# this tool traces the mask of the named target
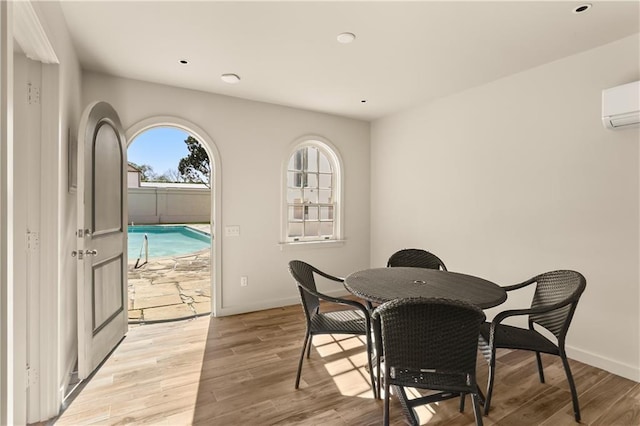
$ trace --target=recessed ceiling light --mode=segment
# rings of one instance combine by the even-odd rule
[[[355,39],[356,38],[355,34],[348,32],[344,32],[337,35],[337,41],[343,44],[345,44],[352,43]]]
[[[183,59],[179,61],[179,63],[184,65],[189,63],[188,62],[188,61],[184,59]]]
[[[237,75],[232,73],[228,73],[226,74],[222,74],[221,77],[222,81],[229,84],[235,84],[239,82],[240,82],[240,77]]]
[[[592,4],[586,3],[585,3],[574,8],[572,11],[574,14],[578,14],[583,13],[590,9],[592,6]]]

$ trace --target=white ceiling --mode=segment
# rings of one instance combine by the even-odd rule
[[[318,2],[260,1],[256,2],[172,1],[62,1],[62,8],[83,68],[118,76],[368,120],[373,120],[419,103],[469,88],[640,32],[640,1],[591,1],[593,7],[584,14],[573,14],[572,9],[585,2],[483,2],[390,1]],[[357,38],[352,44],[339,44],[335,36],[344,31],[355,33]],[[236,73],[242,78],[240,84],[228,85],[219,79],[222,73]],[[180,65],[181,58],[189,61],[188,65]]]

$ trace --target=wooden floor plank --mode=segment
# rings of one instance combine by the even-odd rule
[[[621,396],[619,400],[614,404],[610,410],[605,410],[602,414],[593,424],[598,426],[613,425],[640,425],[640,384],[636,384],[627,394]]]
[[[132,424],[181,425],[380,425],[382,420],[383,403],[372,398],[363,339],[346,336],[316,336],[309,358],[304,360],[300,389],[294,389],[296,371],[304,336],[304,318],[299,304],[293,306],[221,318],[202,317],[190,320],[133,327],[125,339],[61,416],[52,423],[59,425],[119,425]],[[527,352],[502,350],[498,354],[494,395],[490,415],[483,417],[484,425],[553,426],[574,424],[570,395],[563,368],[557,357],[543,356],[546,383],[540,383],[534,356]],[[640,424],[640,384],[572,360],[571,366],[579,393],[584,425],[607,425],[630,426]],[[474,424],[473,408],[468,397],[465,411],[459,414],[457,398],[418,409],[422,424],[455,426]],[[405,421],[399,403],[391,397],[391,425],[404,425]],[[485,387],[488,371],[485,360],[479,357],[478,378],[481,388]]]

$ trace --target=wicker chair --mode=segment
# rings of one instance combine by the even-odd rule
[[[386,267],[413,267],[448,271],[444,263],[438,256],[423,249],[410,248],[400,250],[392,254],[387,263]],[[370,311],[372,311],[374,306],[371,302],[367,301],[366,304]]]
[[[494,381],[496,362],[496,349],[501,348],[526,350],[535,352],[537,361],[540,382],[544,384],[544,375],[540,353],[552,354],[560,357],[567,377],[572,397],[575,421],[580,422],[580,413],[577,393],[565,350],[565,338],[579,299],[586,286],[586,281],[583,275],[575,271],[561,270],[541,274],[522,283],[504,287],[506,291],[516,290],[535,284],[535,291],[530,309],[507,310],[496,315],[493,321],[483,323],[480,332],[480,349],[489,362],[489,377],[484,408],[485,414],[489,413]],[[504,319],[520,315],[528,315],[528,329],[501,324]],[[534,324],[543,327],[555,336],[557,343],[553,342],[534,329]]]
[[[445,264],[439,257],[432,253],[422,249],[411,248],[402,249],[392,254],[388,260],[386,267],[413,267],[429,269],[433,269],[447,271]],[[381,356],[375,359],[377,364],[376,368],[378,377],[380,375],[380,368]],[[374,324],[374,330],[378,342],[379,340],[379,324]],[[374,308],[374,304],[370,301],[366,301],[367,308],[372,312]],[[381,354],[382,349],[378,346],[376,353]],[[378,382],[378,387],[377,391],[380,395],[380,382]]]
[[[361,304],[356,301],[329,296],[317,291],[314,273],[329,280],[342,283],[344,279],[327,274],[300,260],[294,260],[289,263],[289,270],[297,284],[306,320],[306,332],[303,346],[298,365],[295,388],[299,388],[302,367],[305,351],[309,359],[313,335],[323,334],[338,334],[361,335],[366,336],[368,361],[368,366],[374,398],[377,398],[376,387],[372,362],[371,320],[368,310]],[[333,303],[350,306],[355,309],[327,312],[320,312],[320,299]]]
[[[397,299],[380,305],[374,312],[373,317],[381,322],[382,342],[384,354],[384,425],[389,425],[389,412],[390,386],[393,385],[407,419],[413,425],[419,424],[413,408],[418,406],[461,396],[460,410],[464,411],[464,395],[471,394],[477,426],[482,424],[482,415],[480,409],[479,393],[476,381],[476,362],[479,328],[486,318],[481,309],[465,302],[438,298],[411,298],[409,299]],[[437,393],[409,400],[403,387],[419,388],[437,391]]]
[[[434,254],[422,249],[409,248],[411,249],[403,249],[396,252],[388,259],[387,266],[390,267],[417,267],[431,269],[440,269],[446,271],[448,271],[443,261]]]

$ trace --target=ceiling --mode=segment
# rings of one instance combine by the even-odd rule
[[[60,2],[83,68],[112,75],[368,120],[380,118],[416,104],[457,92],[640,32],[640,1],[591,1],[593,7],[580,15],[571,11],[585,2],[531,1],[515,2],[358,1],[348,2],[320,1],[259,1],[255,2],[179,1],[64,1]],[[340,44],[336,38],[342,31],[356,34],[354,43]],[[220,75],[233,72],[242,78],[238,84],[223,83]]]

